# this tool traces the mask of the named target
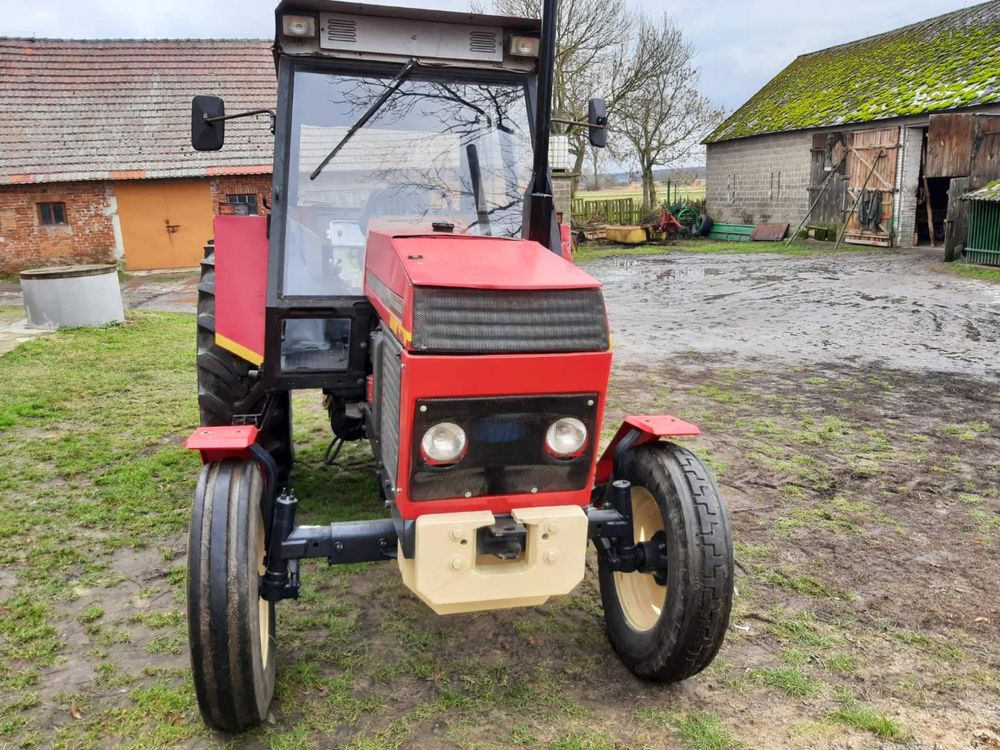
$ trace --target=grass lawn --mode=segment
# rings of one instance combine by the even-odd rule
[[[956,262],[940,264],[937,268],[944,272],[950,273],[967,278],[996,282],[1000,282],[1000,268],[972,264],[960,261]]]
[[[304,564],[302,599],[278,605],[279,664],[276,699],[268,723],[236,740],[211,733],[201,724],[191,686],[184,617],[186,526],[200,462],[181,445],[197,422],[192,315],[143,312],[107,328],[66,330],[25,343],[0,358],[0,541],[0,747],[76,748],[248,747],[273,749],[528,748],[599,750],[626,748],[730,749],[767,746],[888,748],[912,736],[914,746],[964,746],[1000,721],[996,704],[998,658],[994,583],[1000,573],[995,391],[955,377],[842,369],[739,370],[695,358],[615,372],[608,398],[608,424],[628,413],[675,413],[699,422],[705,433],[691,445],[708,459],[730,500],[739,569],[731,632],[715,664],[683,686],[652,686],[630,676],[607,645],[593,565],[577,591],[536,608],[438,618],[406,591],[393,564],[328,567],[317,561]],[[382,516],[373,480],[359,465],[371,459],[367,448],[352,444],[335,468],[321,465],[330,430],[316,393],[295,394],[297,464],[291,482],[303,502],[302,523]]]
[[[590,243],[578,246],[573,259],[579,263],[611,256],[657,255],[674,252],[705,254],[754,254],[773,253],[791,256],[808,256],[834,253],[834,244],[807,240],[793,240],[787,247],[784,241],[776,242],[729,242],[699,239],[693,240],[682,240],[672,244],[664,244],[652,243],[634,246]],[[836,252],[842,253],[871,251],[872,247],[842,244]]]

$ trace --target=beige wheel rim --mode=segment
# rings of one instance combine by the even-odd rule
[[[635,572],[629,573],[613,572],[616,595],[626,620],[631,628],[637,631],[647,631],[653,628],[659,620],[666,601],[667,586],[659,584],[651,573]],[[633,532],[636,543],[651,540],[654,534],[665,530],[662,514],[658,504],[649,491],[645,488],[632,485]]]
[[[259,595],[259,576],[263,576],[266,571],[265,562],[265,539],[263,519],[257,526],[257,546],[258,576],[251,579],[258,602],[259,632],[262,665],[266,665],[268,658],[270,641],[269,634],[270,617],[271,615],[269,602]]]

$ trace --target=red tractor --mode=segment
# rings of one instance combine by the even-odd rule
[[[204,266],[198,310],[198,391],[202,425],[186,443],[204,458],[193,508],[189,543],[188,618],[194,680],[202,717],[213,727],[235,733],[262,722],[273,696],[277,654],[275,603],[299,596],[301,559],[324,558],[331,564],[395,559],[406,586],[438,614],[543,604],[550,596],[569,593],[584,578],[588,539],[595,544],[608,637],[628,669],[647,680],[680,681],[703,670],[716,655],[728,627],[734,562],[727,515],[711,473],[690,451],[663,438],[696,435],[697,427],[668,416],[628,416],[601,454],[598,449],[612,357],[601,284],[562,256],[547,165],[555,33],[555,0],[544,0],[542,20],[384,7],[322,0],[281,0],[276,11],[277,112],[270,113],[275,142],[271,217],[219,216]],[[388,518],[320,526],[298,525],[289,479],[293,461],[290,391],[321,388],[336,443],[368,440]],[[227,115],[218,96],[197,96],[192,105],[192,146],[202,151],[222,148],[226,120],[259,112]],[[591,99],[587,124],[593,145],[604,146],[605,104]]]

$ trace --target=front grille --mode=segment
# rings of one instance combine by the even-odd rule
[[[566,395],[420,399],[415,405],[410,463],[410,499],[418,501],[503,495],[518,495],[560,491],[579,491],[587,488],[597,440],[598,393],[583,393]],[[428,428],[442,421],[454,422],[462,427],[467,437],[466,453],[457,464],[444,467],[428,465],[420,453],[420,439]],[[546,431],[555,420],[566,416],[576,417],[584,423],[590,436],[584,451],[574,459],[559,459],[548,454],[544,445]]]
[[[604,351],[609,348],[609,336],[603,298],[600,289],[538,290],[493,290],[440,287],[417,287],[414,292],[413,335],[412,345],[415,350],[430,353],[490,354]]]

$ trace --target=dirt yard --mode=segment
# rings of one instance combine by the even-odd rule
[[[615,327],[618,361],[648,362],[650,350],[669,358],[695,350],[742,364],[773,362],[808,364],[828,362],[894,368],[1000,375],[1000,286],[944,275],[938,260],[916,253],[864,253],[783,258],[772,255],[716,255],[671,253],[667,255],[607,258],[590,263],[587,268],[606,284],[609,313]]]
[[[140,310],[123,326],[96,331],[64,331],[24,344],[0,358],[0,431],[5,447],[0,492],[0,746],[330,748],[549,748],[553,750],[785,748],[1000,748],[1000,380],[1000,285],[948,276],[920,256],[857,254],[811,257],[670,255],[600,260],[587,268],[605,282],[617,349],[606,434],[625,413],[670,412],[701,424],[704,435],[689,445],[709,460],[730,506],[739,565],[731,630],[719,657],[705,673],[679,686],[648,686],[629,675],[607,645],[593,570],[574,594],[531,610],[438,618],[407,593],[391,565],[338,567],[304,564],[302,600],[279,605],[279,690],[266,726],[234,741],[203,729],[190,687],[183,616],[185,530],[198,462],[179,446],[195,421],[192,317]],[[366,458],[359,447],[333,468],[320,465],[327,433],[315,395],[300,394],[296,404],[299,463],[292,481],[312,524],[381,514],[372,480],[352,467]]]

